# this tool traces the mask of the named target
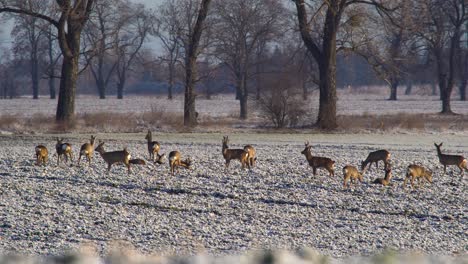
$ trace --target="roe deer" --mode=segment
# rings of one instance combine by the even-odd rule
[[[357,168],[353,166],[348,165],[343,168],[344,183],[343,186],[345,189],[347,186],[347,182],[349,181],[354,184],[355,182],[355,181],[359,180],[362,184],[363,178],[363,177],[362,173],[359,172]]]
[[[243,149],[229,149],[228,145],[229,141],[228,136],[224,136],[226,137],[223,137],[222,146],[222,153],[225,160],[226,161],[225,166],[226,170],[228,168],[231,160],[238,160],[241,162],[242,168],[243,169],[247,166],[250,170],[249,153]]]
[[[464,170],[468,170],[467,161],[463,156],[459,155],[452,155],[442,154],[440,147],[444,144],[442,143],[438,144],[434,143],[435,146],[437,150],[437,154],[440,162],[444,167],[444,176],[446,173],[446,167],[450,165],[456,165],[460,170],[460,172],[463,177]]]
[[[42,145],[39,145],[35,147],[36,165],[46,165],[48,158],[48,151],[46,147]]]
[[[117,163],[122,163],[126,166],[128,170],[128,174],[130,174],[130,159],[131,155],[130,154],[125,147],[124,150],[118,151],[106,152],[104,149],[104,142],[100,142],[100,143],[94,151],[98,152],[107,164],[108,166],[107,173],[109,174],[112,164]]]
[[[171,151],[169,154],[169,163],[171,174],[172,175],[174,175],[174,171],[177,170],[178,173],[178,167],[183,167],[189,170],[192,163],[189,157],[188,159],[187,159],[183,161],[181,158],[181,155],[179,151]]]
[[[256,151],[254,147],[250,145],[246,145],[245,147],[244,145],[244,152],[245,150],[248,154],[248,160],[250,167],[254,167],[257,158],[256,157]]]
[[[308,141],[306,142],[305,143],[305,149],[300,153],[304,155],[305,155],[306,158],[309,164],[313,169],[313,174],[315,177],[317,169],[318,168],[324,168],[329,172],[330,176],[334,176],[334,172],[335,162],[329,158],[312,156],[310,149],[311,149],[311,146]]]
[[[65,158],[65,162],[68,162],[68,158],[70,158],[70,162],[73,162],[72,149],[72,148],[71,144],[67,143],[63,143],[63,138],[57,138],[56,148],[57,158],[57,166],[59,166],[60,157],[63,155]]]
[[[81,157],[84,156],[87,158],[89,165],[91,164],[91,160],[94,152],[94,146],[96,137],[92,135],[89,143],[86,143],[81,146],[80,151],[78,162],[78,166],[80,165]]]
[[[378,167],[378,163],[379,161],[383,161],[386,169],[387,165],[388,166],[391,154],[386,150],[376,150],[378,151],[370,152],[369,154],[366,159],[367,160],[362,161],[361,166],[361,170],[364,174],[367,165],[370,164],[369,167],[369,169],[373,162],[374,163],[375,163],[377,169]]]
[[[152,133],[149,129],[148,131],[145,138],[147,141],[147,146],[149,154],[149,159],[153,161],[153,162],[157,162],[157,160],[155,160],[155,152],[159,159],[160,157],[158,154],[160,149],[160,145],[159,142],[155,141],[152,141]]]
[[[385,169],[385,177],[383,178],[378,178],[376,179],[371,183],[376,184],[380,184],[386,186],[390,185],[390,183],[392,176],[392,170],[390,165],[389,163]]]
[[[414,179],[417,178],[419,186],[423,186],[422,185],[421,179],[423,178],[429,182],[430,183],[432,183],[432,172],[428,170],[421,166],[413,164],[408,166],[405,181],[404,179],[403,188],[407,187],[406,186],[407,181],[411,176],[411,186],[414,190]]]

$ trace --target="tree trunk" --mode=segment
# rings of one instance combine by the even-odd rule
[[[237,88],[239,96],[240,110],[240,119],[244,119],[243,120],[247,119],[248,115],[248,107],[247,103],[248,97],[248,92],[246,79],[246,75],[241,73],[238,77],[237,84]]]
[[[392,101],[396,101],[397,99],[397,90],[399,83],[399,81],[395,79],[396,80],[392,80],[390,86],[390,96],[388,100]]]
[[[462,81],[459,86],[460,100],[462,101],[466,101],[466,91],[467,81],[467,77],[465,77],[467,76],[463,77]]]
[[[168,99],[171,100],[173,99],[173,94],[174,76],[174,65],[172,61],[169,64],[169,72],[168,89]]]
[[[413,86],[413,84],[412,80],[408,79],[407,78],[406,83],[405,95],[411,95]]]
[[[118,78],[119,78],[119,80],[117,86],[117,99],[123,99],[123,95],[124,89],[126,82],[126,68],[124,68],[118,73],[120,74]]]
[[[195,83],[197,74],[196,69],[196,62],[198,55],[198,49],[201,36],[203,29],[203,23],[206,18],[211,0],[202,0],[197,19],[191,35],[189,43],[185,60],[186,71],[184,101],[184,126],[193,127],[197,125],[197,114],[195,110]]]
[[[430,86],[431,84],[431,94],[432,96],[436,96],[437,94],[437,86],[435,81],[431,81]]]
[[[195,97],[196,97],[194,89],[195,88],[196,72],[196,63],[195,58],[188,58],[186,69],[186,78],[184,98],[184,126],[195,127],[197,124],[195,105]]]
[[[309,100],[308,99],[307,83],[307,82],[303,80],[301,81],[302,83],[302,99],[305,101]]]
[[[56,120],[59,122],[69,123],[73,120],[74,116],[76,85],[78,74],[78,56],[73,57],[63,56],[63,60],[60,85],[58,102],[56,114]]]
[[[105,94],[106,86],[104,80],[103,80],[101,75],[99,73],[99,76],[97,80],[96,81],[96,85],[98,90],[99,98],[101,99],[105,99],[106,97],[106,92]]]
[[[33,54],[31,57],[31,76],[33,95],[33,99],[38,99],[39,97],[39,78],[38,67],[39,69],[37,56],[34,51]]]
[[[125,80],[124,82],[118,82],[117,87],[117,99],[123,99],[124,84]]]
[[[52,77],[50,77],[48,81],[49,85],[50,100],[51,99],[55,99],[56,97],[56,96],[55,79]]]

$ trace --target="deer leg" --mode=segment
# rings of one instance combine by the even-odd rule
[[[403,189],[407,188],[406,187],[406,184],[409,177],[407,175],[406,177],[403,184]]]
[[[414,177],[411,177],[411,186],[413,190],[414,188]]]
[[[110,173],[111,165],[112,164],[108,164],[107,173],[108,175]]]
[[[131,168],[130,163],[126,163],[125,166],[126,164],[128,170],[128,174],[129,176],[131,172]]]
[[[376,168],[377,170],[378,168],[378,161],[375,162]]]
[[[444,165],[444,176],[446,173],[446,165]]]
[[[60,155],[58,153],[57,156],[57,166],[59,166]]]
[[[315,167],[313,167],[313,175],[316,176],[316,172],[317,168]]]
[[[88,156],[88,163],[90,167],[91,165],[91,161],[92,157],[90,156]]]

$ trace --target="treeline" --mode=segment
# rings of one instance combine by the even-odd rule
[[[209,98],[215,93],[234,92],[239,102],[239,118],[244,119],[249,117],[249,99],[259,100],[268,109],[294,104],[294,100],[306,99],[312,90],[318,90],[320,97],[318,126],[328,129],[336,128],[336,88],[383,84],[389,87],[391,100],[397,100],[397,89],[403,85],[407,94],[411,93],[413,84],[431,84],[441,97],[443,113],[451,113],[450,101],[454,88],[458,89],[461,99],[465,101],[468,72],[468,20],[466,0],[393,0],[363,0],[292,1],[268,0],[166,0],[154,9],[125,0],[71,0],[59,1],[37,0],[2,0],[0,4],[0,12],[14,21],[14,28],[11,33],[14,40],[13,47],[0,60],[0,96],[6,98],[29,94],[36,99],[41,94],[49,94],[52,99],[58,95],[57,120],[62,122],[73,118],[75,93],[95,94],[103,99],[109,96],[123,97],[129,93],[152,93],[165,94],[171,100],[176,93],[183,93],[185,102],[184,121],[186,125],[196,125],[195,101],[197,96]],[[156,40],[161,43],[158,49],[149,46]]]

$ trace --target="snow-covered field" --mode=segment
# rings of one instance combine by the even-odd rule
[[[338,115],[359,115],[367,113],[377,115],[385,114],[408,113],[435,113],[441,111],[441,103],[438,96],[416,95],[406,96],[401,94],[398,101],[388,101],[386,95],[352,94],[345,92],[339,92],[338,97]],[[108,99],[102,100],[92,96],[79,96],[76,101],[76,110],[77,114],[103,112],[132,113],[148,112],[153,110],[164,111],[170,113],[183,113],[183,96],[178,96],[172,101],[168,100],[163,96],[156,97],[150,96],[129,96],[121,100],[109,97]],[[20,115],[26,117],[36,114],[40,114],[52,116],[55,115],[56,105],[56,101],[45,98],[36,100],[25,98],[9,100],[0,100],[0,114]],[[196,108],[202,118],[207,116],[214,117],[239,116],[239,104],[234,95],[221,95],[219,96],[214,96],[212,100],[207,100],[200,96],[196,102]],[[464,114],[468,114],[468,103],[459,101],[453,95],[452,108],[457,113]],[[306,104],[312,112],[317,112],[318,106],[318,94],[314,93]],[[257,112],[255,107],[258,102],[251,100],[250,105],[255,116]]]
[[[242,171],[238,162],[232,162],[229,170],[225,172],[221,149],[222,134],[212,133],[154,134],[154,139],[160,141],[162,154],[178,149],[184,157],[190,156],[194,162],[193,170],[181,169],[179,174],[171,177],[167,163],[160,165],[134,166],[130,176],[122,165],[114,166],[108,176],[103,160],[97,153],[91,166],[56,166],[54,135],[16,136],[0,136],[0,253],[15,252],[38,254],[58,254],[90,244],[104,255],[116,243],[144,254],[189,254],[200,251],[218,255],[241,253],[247,250],[268,248],[291,249],[310,247],[333,257],[368,255],[391,249],[402,251],[421,251],[432,255],[466,256],[468,242],[466,174],[464,180],[453,167],[443,176],[433,142],[444,142],[443,151],[468,155],[468,136],[444,134],[237,134],[230,135],[231,147],[241,147],[245,144],[252,144],[257,148],[258,158],[257,166],[252,172]],[[346,164],[358,165],[370,151],[386,147],[392,154],[394,179],[392,187],[375,186],[369,181],[383,176],[382,163],[377,171],[374,166],[365,175],[363,184],[344,190],[341,169]],[[117,150],[127,146],[133,157],[147,158],[144,134],[98,134],[98,139],[106,140],[106,150]],[[330,178],[322,169],[315,178],[301,153],[304,140],[310,140],[314,154],[326,156],[336,160],[336,177]],[[434,182],[416,190],[402,188],[405,168],[413,162],[434,170]],[[34,166],[33,153],[36,144],[45,144],[51,153],[49,164],[45,168]],[[75,157],[81,144],[87,141],[88,135],[66,134],[65,139],[73,144]]]

